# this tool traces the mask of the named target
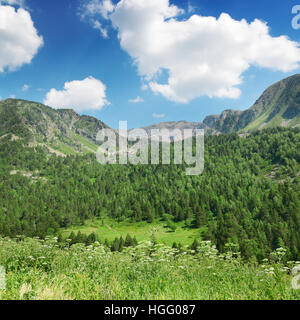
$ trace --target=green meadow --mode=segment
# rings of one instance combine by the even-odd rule
[[[154,235],[156,242],[171,246],[175,242],[184,245],[191,245],[194,239],[201,240],[201,235],[203,228],[192,229],[186,226],[184,222],[176,223],[176,230],[172,231],[167,225],[167,222],[156,219],[151,223],[145,222],[147,221],[133,223],[128,219],[119,222],[106,216],[105,218],[97,220],[98,219],[87,220],[83,226],[75,226],[65,229],[61,229],[62,238],[67,238],[73,230],[74,234],[79,231],[83,234],[87,235],[94,233],[100,241],[104,242],[106,239],[111,242],[117,237],[120,238],[121,236],[125,239],[128,233],[133,237],[135,236],[138,241],[151,240]]]
[[[231,251],[230,246],[225,254],[220,254],[212,243],[208,241],[200,242],[196,250],[192,250],[187,246],[177,249],[147,241],[140,242],[136,247],[127,247],[121,252],[112,252],[106,247],[97,242],[87,246],[83,244],[68,245],[68,241],[59,243],[56,238],[36,239],[19,237],[14,240],[7,238],[0,238],[0,265],[4,266],[6,273],[6,289],[0,289],[0,300],[100,300],[128,300],[135,299],[140,300],[153,299],[230,300],[300,300],[300,291],[293,288],[292,282],[294,277],[293,272],[297,264],[300,269],[300,262],[284,262],[285,249],[279,248],[259,266],[255,261],[245,263],[238,253]]]

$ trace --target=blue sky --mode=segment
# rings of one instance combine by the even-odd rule
[[[8,69],[3,61],[4,68],[0,75],[0,95],[2,99],[13,97],[41,102],[45,101],[47,94],[52,88],[56,90],[53,95],[64,89],[65,83],[77,80],[92,79],[100,81],[105,87],[100,95],[95,97],[107,101],[100,107],[96,105],[90,111],[88,105],[78,109],[81,114],[87,114],[97,117],[109,125],[116,128],[120,120],[127,120],[129,127],[139,127],[162,121],[202,121],[206,115],[221,113],[224,109],[245,109],[251,106],[264,90],[271,84],[288,76],[299,72],[299,68],[295,67],[290,70],[274,70],[274,66],[264,67],[269,63],[253,64],[239,75],[244,81],[235,87],[241,90],[239,97],[222,96],[209,98],[202,89],[197,91],[197,81],[193,92],[183,94],[184,83],[174,87],[171,96],[150,89],[142,90],[142,84],[148,81],[145,77],[148,62],[157,59],[148,52],[141,52],[131,42],[121,45],[122,36],[120,32],[123,20],[114,18],[120,29],[114,28],[110,20],[91,13],[83,18],[78,12],[89,1],[77,0],[54,0],[48,1],[26,0],[24,8],[30,15],[37,33],[43,39],[43,43],[32,57],[31,62],[22,64],[16,68]],[[190,0],[178,0],[169,2],[186,11],[174,17],[177,21],[187,20],[193,15],[218,17],[223,13],[228,13],[232,19],[239,21],[244,18],[249,24],[256,18],[266,22],[270,28],[269,35],[274,38],[285,34],[293,41],[300,41],[300,30],[294,30],[291,25],[292,16],[291,9],[298,1],[264,0]],[[181,75],[174,64],[169,71],[163,68],[170,63],[160,61],[158,65],[162,67],[162,75],[153,77],[161,84],[167,83],[170,70],[177,72],[175,80],[181,82]],[[103,37],[98,29],[93,28],[95,21],[99,21],[102,26],[107,29],[108,37]],[[134,55],[141,57],[147,56],[143,64],[134,63]],[[257,61],[263,61],[264,53],[259,47],[260,55]],[[274,64],[278,63],[276,57],[270,56],[270,60],[274,59]],[[1,34],[0,36],[0,68],[1,66]],[[194,65],[186,64],[188,72]],[[289,65],[291,57],[285,57]],[[222,52],[219,60],[225,59]],[[178,87],[181,94],[175,92]],[[288,45],[281,50],[289,49]],[[180,48],[178,42],[175,48]],[[177,59],[183,59],[181,54]],[[139,103],[132,103],[134,99]],[[2,6],[8,6],[3,2]],[[216,45],[211,43],[212,48]]]

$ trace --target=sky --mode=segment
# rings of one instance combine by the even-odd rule
[[[118,127],[119,121],[127,120],[130,128],[144,126],[163,121],[202,121],[208,115],[221,113],[225,109],[245,110],[251,106],[268,86],[300,71],[300,29],[292,28],[292,19],[297,24],[297,10],[292,13],[292,8],[299,3],[294,0],[150,0],[53,0],[49,1],[33,0],[0,0],[0,99],[15,98],[40,102],[55,108],[71,108],[82,114],[94,116],[114,128]]]

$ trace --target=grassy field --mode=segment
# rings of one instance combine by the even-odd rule
[[[207,242],[201,242],[196,252],[185,247],[181,251],[162,245],[157,245],[147,242],[140,243],[135,247],[126,248],[123,252],[111,252],[97,243],[87,247],[81,244],[77,244],[70,247],[57,242],[55,238],[43,240],[35,239],[13,240],[0,238],[0,264],[6,269],[6,288],[0,291],[0,300],[61,300],[74,299],[78,300],[93,299],[106,300],[159,299],[226,300],[238,299],[255,300],[300,299],[300,290],[292,289],[292,279],[291,270],[297,263],[282,264],[279,259],[281,251],[277,251],[274,260],[265,260],[264,264],[246,263],[229,251],[225,254],[219,254],[214,246]]]
[[[88,235],[94,232],[102,242],[106,239],[111,241],[118,237],[122,236],[125,240],[126,235],[129,234],[136,237],[137,241],[150,240],[154,234],[157,242],[172,246],[171,245],[175,242],[185,245],[190,245],[193,241],[195,239],[201,240],[201,229],[195,229],[187,228],[184,223],[176,223],[177,228],[175,232],[172,232],[167,226],[167,222],[156,220],[150,224],[146,222],[141,222],[133,223],[127,220],[120,222],[115,222],[117,221],[107,217],[100,220],[87,220],[84,226],[77,226],[61,230],[63,238],[66,238],[73,230],[76,234],[79,231],[84,234]]]
[[[50,147],[66,155],[76,155],[76,152],[69,146],[60,141],[56,141],[55,144],[54,146],[54,144],[50,144]]]
[[[91,142],[86,138],[77,134],[73,133],[73,137],[78,141],[84,146],[86,146],[91,150],[95,152],[96,152],[99,147],[95,144]]]

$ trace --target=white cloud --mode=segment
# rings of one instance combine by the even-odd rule
[[[0,4],[0,73],[7,69],[12,71],[20,67],[24,64],[30,63],[40,48],[43,44],[43,38],[39,36],[35,28],[29,12],[21,8],[16,11],[14,7]],[[11,4],[16,3],[16,1],[5,1]]]
[[[94,18],[98,16],[101,17],[105,19],[108,19],[108,14],[112,12],[114,8],[114,6],[111,0],[90,0],[87,2],[83,3],[83,5],[79,8],[79,12],[78,13],[81,19],[89,21],[89,22],[93,27],[95,29],[99,30],[103,38],[108,38],[108,29],[101,24],[98,19]]]
[[[14,5],[19,6],[23,6],[25,2],[25,0],[0,0],[0,5],[3,4]]]
[[[104,38],[108,38],[108,33],[107,29],[103,27],[101,23],[97,20],[93,21],[93,28],[99,30],[101,34]]]
[[[23,88],[22,86],[22,91],[25,92],[29,90],[30,86],[31,85],[24,84]]]
[[[98,14],[102,16],[106,19],[108,18],[108,14],[112,12],[114,10],[114,6],[111,0],[90,0],[82,5],[79,10],[79,14],[83,19],[89,16],[94,16]]]
[[[67,108],[73,109],[79,112],[86,110],[101,110],[104,106],[110,104],[106,99],[106,87],[101,81],[94,78],[91,76],[83,80],[77,80],[64,83],[64,90],[59,91],[53,88],[46,94],[46,98],[44,100],[44,104],[58,109]]]
[[[129,103],[139,103],[144,102],[143,98],[142,98],[138,96],[137,98],[128,100]]]
[[[170,100],[183,103],[187,103],[197,97],[205,95],[210,97],[227,98],[238,98],[241,93],[239,86],[242,82],[242,75],[251,65],[286,72],[299,68],[300,54],[299,43],[289,40],[287,36],[271,37],[267,24],[257,19],[250,23],[245,20],[238,21],[223,13],[218,18],[201,16],[195,14],[184,20],[180,20],[180,14],[184,11],[174,5],[170,5],[169,0],[121,0],[115,6],[104,12],[103,17],[110,20],[113,26],[117,31],[121,46],[133,59],[138,69],[139,74],[144,82],[148,84],[153,92],[161,94]],[[101,13],[96,4],[100,6],[105,3],[98,0],[94,0],[90,2],[90,15],[94,12]],[[162,70],[166,70],[168,74],[168,81],[163,83],[159,81],[159,75]]]
[[[157,119],[161,119],[165,117],[165,114],[160,114],[154,113],[153,112],[152,117]]]

